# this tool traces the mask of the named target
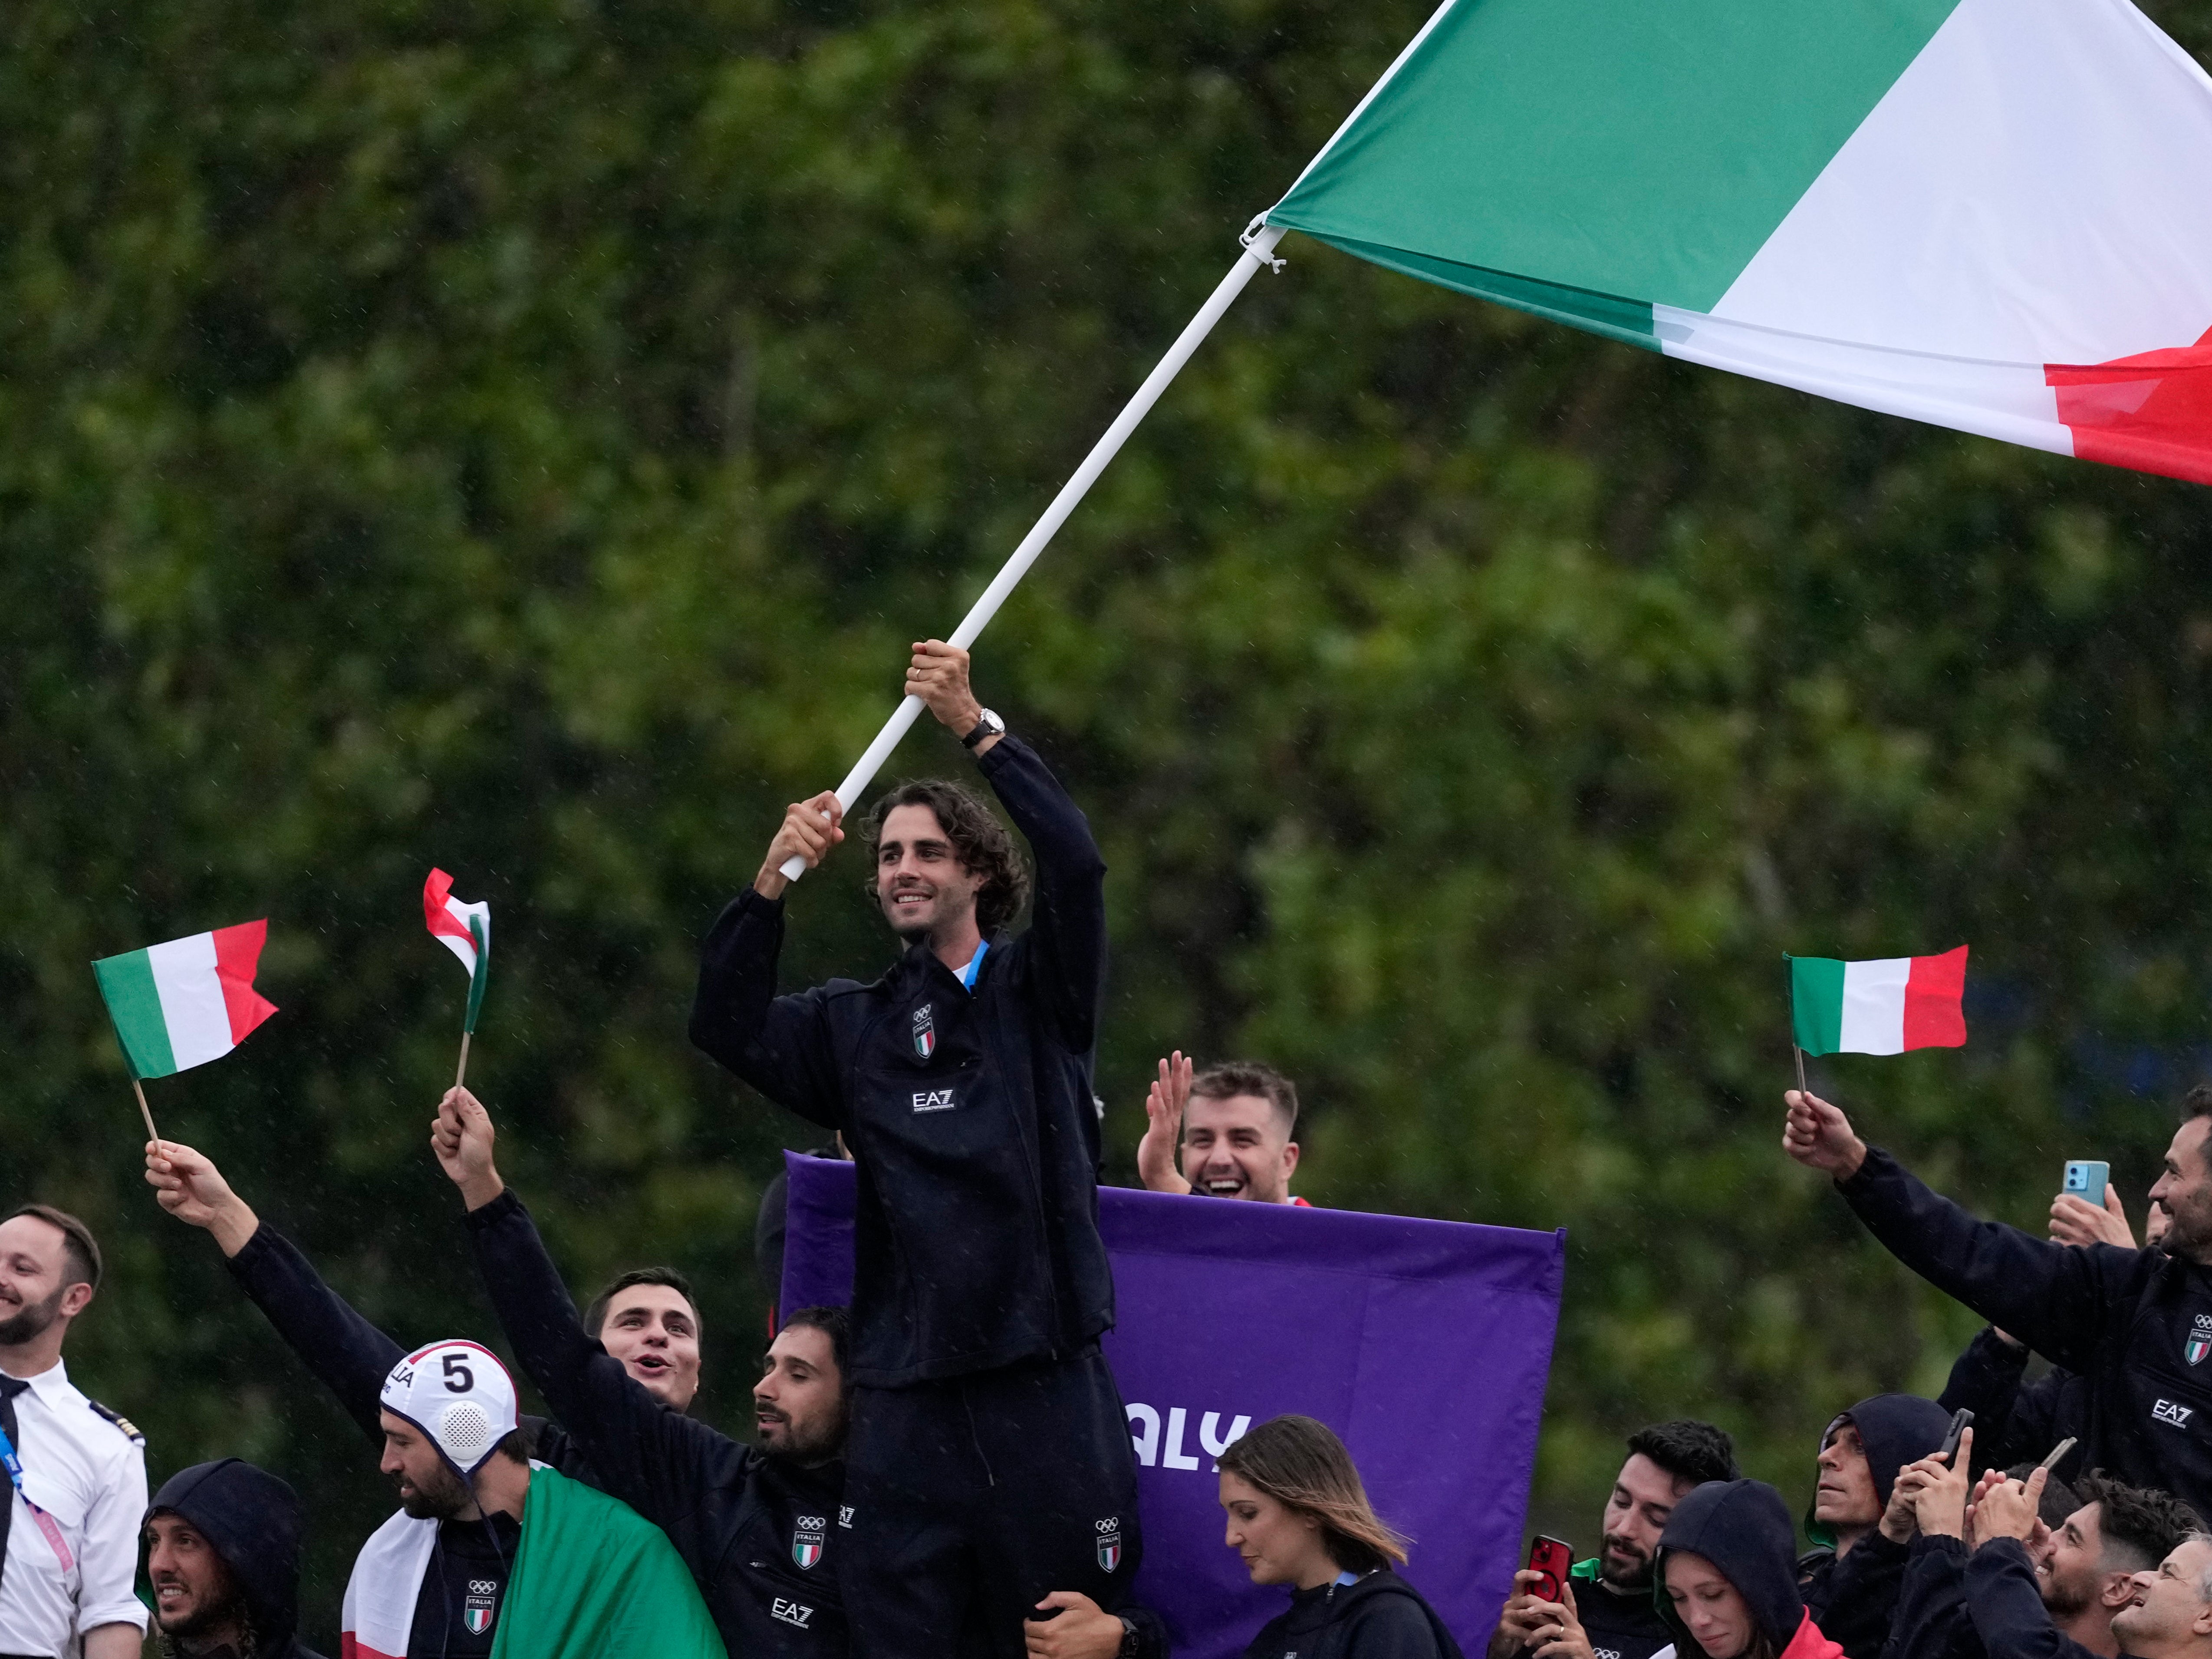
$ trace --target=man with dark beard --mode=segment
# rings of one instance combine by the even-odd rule
[[[1895,1158],[1863,1142],[1838,1108],[1808,1092],[1787,1091],[1784,1151],[1796,1161],[1827,1175],[1863,1224],[1907,1267],[2086,1382],[2084,1461],[2139,1486],[2171,1492],[2204,1514],[2212,1501],[2212,1085],[2191,1089],[2150,1198],[2170,1218],[2162,1249],[2130,1251],[2106,1243],[2081,1246],[2049,1243],[2001,1224],[1982,1220],[1916,1179]]]
[[[396,1483],[402,1505],[360,1548],[344,1595],[342,1650],[347,1659],[463,1659],[498,1650],[536,1659],[605,1659],[608,1655],[650,1654],[656,1659],[725,1659],[725,1651],[691,1579],[663,1534],[614,1498],[530,1460],[519,1431],[514,1382],[495,1357],[476,1342],[449,1339],[401,1358],[380,1394],[385,1449],[380,1468]]]
[[[1510,1659],[1523,1653],[1535,1659],[1647,1659],[1675,1638],[1659,1613],[1654,1593],[1654,1559],[1660,1536],[1676,1504],[1699,1484],[1738,1478],[1731,1439],[1723,1431],[1701,1421],[1680,1420],[1653,1425],[1628,1437],[1628,1452],[1602,1515],[1601,1553],[1573,1567],[1561,1603],[1547,1602],[1534,1594],[1541,1575],[1525,1571],[1516,1575],[1516,1589],[1488,1644],[1488,1659]]]
[[[155,1617],[165,1659],[319,1659],[296,1636],[299,1560],[304,1519],[300,1499],[287,1482],[241,1460],[231,1458],[193,1466],[172,1477],[155,1496],[146,1516],[147,1572],[155,1596]]]
[[[663,1528],[691,1571],[730,1654],[789,1659],[843,1659],[848,1638],[838,1589],[846,1415],[846,1320],[841,1310],[806,1309],[793,1314],[769,1347],[763,1375],[753,1388],[758,1448],[744,1444],[668,1408],[588,1335],[529,1213],[495,1169],[494,1126],[473,1093],[458,1088],[446,1096],[433,1128],[433,1151],[461,1193],[479,1270],[522,1370],[536,1385],[595,1471],[600,1486]]]
[[[134,1593],[139,1522],[147,1505],[143,1437],[124,1419],[71,1386],[61,1355],[67,1332],[93,1299],[102,1274],[99,1246],[81,1221],[52,1206],[29,1204],[0,1223],[0,1431],[4,1431],[6,1474],[11,1486],[0,1509],[0,1655],[54,1656],[82,1650],[86,1659],[136,1659],[149,1616]]]

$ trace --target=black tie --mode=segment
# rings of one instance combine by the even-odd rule
[[[19,1464],[22,1457],[15,1403],[16,1396],[30,1387],[30,1383],[0,1373],[0,1429],[3,1429]],[[0,1506],[0,1569],[4,1569],[6,1549],[14,1511],[15,1496],[14,1485],[11,1479],[4,1506]]]

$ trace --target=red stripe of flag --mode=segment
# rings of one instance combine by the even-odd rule
[[[471,929],[446,908],[453,879],[441,870],[434,868],[426,881],[423,896],[426,925],[433,936],[448,936],[469,942],[473,948],[476,940]]]
[[[2072,432],[2075,457],[2200,483],[2212,483],[2212,329],[2192,346],[2160,349],[2094,365],[2046,365],[2045,383],[2054,388],[2058,417]]]
[[[267,930],[266,918],[212,930],[218,980],[223,995],[234,1045],[240,1042],[277,1009],[254,989],[254,981]]]
[[[1963,1046],[1967,1038],[1962,1002],[1969,948],[1963,945],[1940,956],[1912,957],[1905,991],[1902,1036],[1904,1049]]]

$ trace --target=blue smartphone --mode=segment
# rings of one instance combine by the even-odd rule
[[[2092,1160],[2069,1160],[2065,1164],[2061,1191],[2084,1198],[2086,1201],[2101,1207],[2110,1178],[2108,1162]]]

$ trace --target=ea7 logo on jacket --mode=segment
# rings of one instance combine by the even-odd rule
[[[791,1548],[792,1559],[801,1569],[810,1569],[818,1562],[823,1553],[827,1524],[826,1517],[801,1515],[794,1517],[794,1530]]]
[[[1097,1560],[1101,1570],[1110,1574],[1117,1569],[1122,1556],[1122,1534],[1118,1516],[1110,1516],[1094,1522],[1097,1537]]]
[[[816,1609],[781,1595],[772,1601],[772,1616],[776,1620],[803,1630],[808,1628]]]
[[[2160,1399],[2154,1402],[2153,1414],[2154,1420],[2169,1425],[2185,1429],[2195,1408],[2180,1405],[2165,1399]]]
[[[927,1060],[933,1054],[937,1042],[933,1024],[933,1004],[925,1004],[913,1015],[912,1028],[913,1048],[918,1057]]]
[[[2195,1316],[2192,1330],[2185,1345],[2184,1354],[2186,1363],[2192,1366],[2198,1365],[2212,1350],[2212,1315],[2200,1314]]]
[[[957,1104],[955,1091],[949,1087],[944,1089],[915,1091],[912,1096],[912,1110],[917,1114],[953,1109]]]

